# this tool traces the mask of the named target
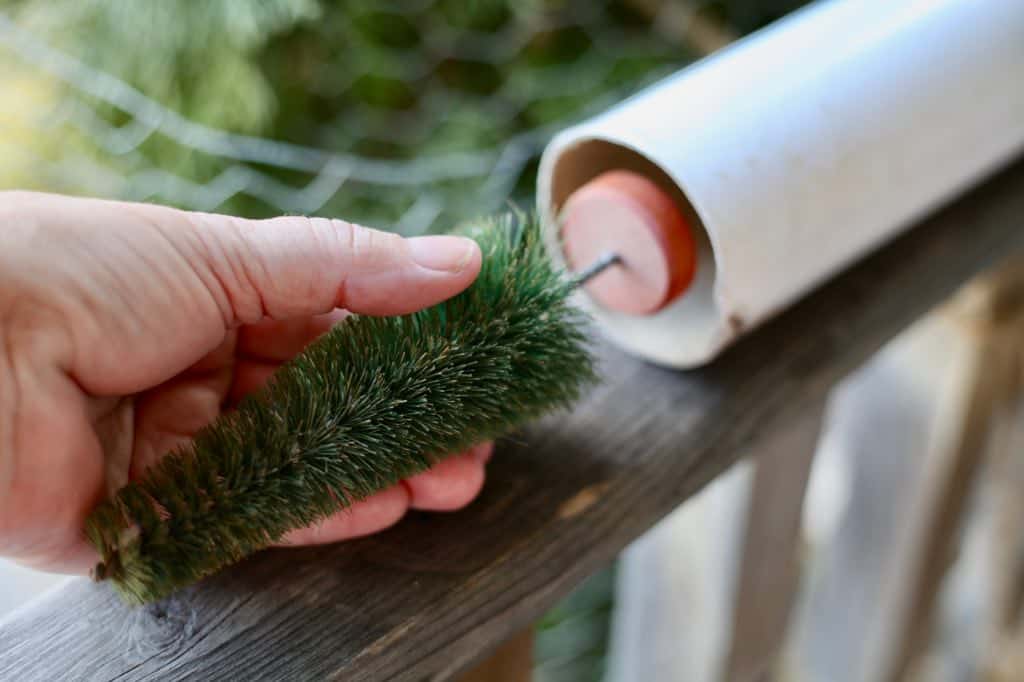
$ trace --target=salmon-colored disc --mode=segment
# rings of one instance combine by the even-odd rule
[[[659,311],[683,293],[692,281],[696,265],[696,251],[692,230],[673,198],[652,180],[633,172],[617,170],[604,173],[574,192],[565,204],[562,216],[562,239],[566,260],[573,271],[583,270],[606,254],[613,253],[620,255],[621,264],[609,268],[589,281],[584,287],[590,296],[607,308],[629,314],[646,315]]]

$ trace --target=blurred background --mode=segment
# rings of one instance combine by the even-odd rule
[[[0,188],[24,188],[153,202],[254,217],[293,213],[333,216],[409,235],[437,231],[514,203],[531,208],[538,156],[551,135],[805,4],[797,0],[242,0],[215,3],[184,0],[0,0]],[[928,323],[912,330],[839,390],[829,409],[831,428],[820,441],[805,512],[803,551],[810,578],[796,602],[783,665],[795,680],[875,679],[866,672],[886,635],[868,606],[885,598],[885,555],[901,541],[884,533],[891,522],[869,491],[913,480],[913,469],[929,462],[937,382],[957,383],[955,349],[935,347]],[[623,562],[593,577],[538,624],[534,649],[536,680],[712,679],[726,654],[728,595],[753,470],[743,463],[628,552]],[[974,561],[950,573],[950,616],[923,637],[917,679],[972,679],[978,668],[976,588],[986,582]],[[56,580],[0,563],[0,617]],[[678,588],[665,600],[660,639],[631,614],[645,586],[672,579]],[[895,442],[863,414],[889,415]],[[873,456],[877,467],[855,470],[852,463]],[[637,656],[645,660],[653,677],[638,675]],[[906,467],[893,470],[892,452],[902,453]],[[646,637],[658,651],[644,650],[635,640]],[[936,375],[936,366],[950,366],[954,375]]]
[[[9,105],[1,115],[0,184],[163,202],[190,208],[260,216],[289,212],[330,215],[407,233],[444,229],[456,221],[498,210],[510,198],[530,205],[537,156],[551,134],[801,4],[792,0],[663,2],[659,0],[345,0],[244,0],[213,3],[98,0],[0,1],[0,66]]]

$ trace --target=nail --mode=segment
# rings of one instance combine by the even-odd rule
[[[420,266],[432,270],[458,274],[469,264],[478,248],[475,241],[467,238],[445,235],[417,237],[407,240],[412,259]]]

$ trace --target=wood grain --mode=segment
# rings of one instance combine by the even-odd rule
[[[573,413],[550,417],[503,444],[492,463],[483,496],[466,511],[448,515],[414,514],[388,533],[339,546],[266,552],[156,606],[133,610],[123,607],[106,587],[78,581],[0,623],[0,680],[292,679],[399,680],[445,679],[465,669],[538,617],[557,599],[729,465],[741,452],[757,454],[758,437],[821,402],[828,388],[909,323],[949,295],[974,274],[1024,246],[1024,160],[835,279],[707,367],[684,373],[652,367],[599,343],[605,380]]]

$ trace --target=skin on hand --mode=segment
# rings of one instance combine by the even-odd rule
[[[133,478],[266,381],[273,371],[350,312],[373,315],[406,314],[434,304],[465,290],[480,271],[481,254],[474,241],[449,235],[408,239],[335,220],[292,216],[258,221],[144,205],[22,192],[0,192],[0,555],[43,570],[84,573],[99,559],[82,534],[84,520],[95,504]],[[492,446],[485,444],[451,458],[316,525],[290,533],[281,544],[321,544],[368,534],[394,524],[409,508],[442,511],[462,508],[479,493]]]

